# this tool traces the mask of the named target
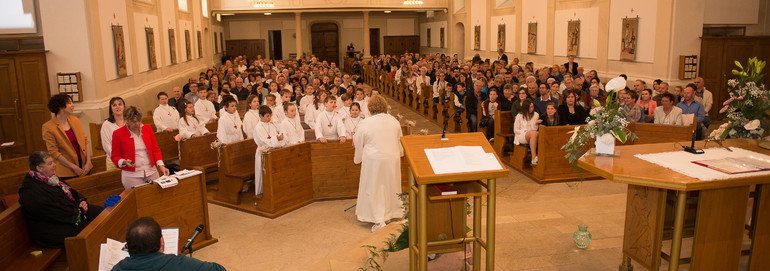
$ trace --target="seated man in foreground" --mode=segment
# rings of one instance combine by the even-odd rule
[[[130,256],[120,261],[113,267],[112,271],[129,270],[217,270],[225,270],[225,268],[216,263],[202,261],[182,255],[174,255],[162,253],[164,246],[164,241],[161,234],[161,229],[159,225],[153,218],[145,216],[138,219],[130,225],[126,234],[126,243]]]

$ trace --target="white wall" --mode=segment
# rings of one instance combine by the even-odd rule
[[[107,81],[118,78],[112,28],[112,25],[118,25],[122,26],[123,32],[127,74],[132,76],[133,72],[133,65],[131,57],[133,48],[129,34],[132,30],[128,28],[128,21],[126,9],[126,4],[125,0],[113,0],[99,3],[99,18],[102,48],[104,48],[102,57],[104,65],[103,68],[106,72]]]
[[[705,7],[703,19],[705,24],[757,24],[760,6],[760,0],[731,0],[727,1],[721,0],[705,0]]]
[[[421,23],[420,26],[420,46],[427,47],[427,29],[431,29],[431,38],[430,36],[431,42],[430,47],[435,48],[440,48],[441,44],[440,43],[440,36],[441,28],[444,28],[445,34],[444,48],[448,48],[448,40],[446,39],[448,35],[447,22],[445,21],[437,21],[439,22]]]
[[[521,39],[521,47],[522,53],[526,53],[527,47],[527,40],[528,24],[532,22],[537,22],[537,46],[536,55],[546,55],[546,50],[547,40],[551,38],[547,36],[547,30],[548,24],[547,15],[548,1],[542,1],[522,0],[522,12]]]
[[[46,58],[50,88],[52,94],[58,93],[56,72],[81,72],[81,79],[84,90],[93,89],[95,84],[92,74],[93,69],[90,49],[90,39],[87,29],[81,29],[86,23],[85,4],[81,1],[39,0],[39,7],[41,19],[41,27],[45,34],[43,38],[47,52]],[[83,91],[84,99],[91,99],[95,98],[95,93]],[[67,20],[61,20],[66,14]],[[72,29],[80,29],[73,32]]]
[[[415,30],[416,18],[409,18],[407,19],[386,19],[386,26],[387,30],[383,36],[397,36],[416,35]],[[381,34],[383,33],[381,29]]]
[[[613,60],[619,60],[620,56],[622,36],[622,18],[630,18],[639,17],[636,62],[653,62],[655,53],[658,8],[657,1],[617,0],[611,0],[608,49],[608,59]],[[700,21],[699,18],[677,18],[678,20],[691,21]],[[702,32],[702,24],[700,29],[697,33],[698,37]]]
[[[162,64],[161,54],[162,44],[160,39],[161,29],[158,28],[158,17],[154,15],[135,13],[134,16],[135,47],[138,57],[137,64],[140,72],[150,70],[148,54],[147,41],[145,31],[145,27],[149,27],[153,29],[153,34],[154,38],[156,61],[157,68]]]
[[[567,56],[567,42],[568,20],[580,20],[580,25],[579,40],[577,56],[581,58],[597,58],[598,26],[599,9],[595,7],[591,8],[564,10],[555,10],[554,35],[554,56]],[[541,41],[538,36],[538,48]]]
[[[475,27],[481,25],[480,32],[481,30],[480,39],[480,50],[485,50],[490,47],[488,47],[488,37],[489,27],[487,13],[487,9],[488,1],[474,1],[472,6],[469,7],[471,15],[470,23],[467,27],[467,31],[466,36],[470,41],[470,49],[472,52],[475,48]]]
[[[180,42],[180,32],[177,28],[176,23],[176,11],[174,1],[160,1],[161,7],[161,15],[163,19],[162,25],[158,30],[162,38],[162,42],[165,52],[162,61],[159,61],[159,65],[171,65],[171,55],[169,50],[170,46],[169,40],[168,29],[176,29],[174,34],[175,38],[176,56],[177,63],[181,62],[179,46]]]
[[[259,21],[230,21],[228,23],[229,39],[235,40],[246,39],[261,39],[260,26]]]
[[[504,16],[494,16],[490,18],[490,33],[492,33],[492,36],[489,48],[490,51],[497,51],[497,30],[499,24],[505,24],[505,46],[504,51],[510,53],[515,52],[515,47],[516,47],[514,43],[516,39],[516,15],[506,15]]]

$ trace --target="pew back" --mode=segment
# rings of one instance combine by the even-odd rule
[[[67,181],[68,184],[86,198],[90,204],[102,206],[106,200],[111,195],[119,195],[124,189],[121,179],[121,170],[115,169],[116,170],[105,171],[77,178],[74,178]]]
[[[210,145],[217,139],[215,132],[202,136],[186,139],[179,142],[179,152],[180,168],[185,169],[192,169],[195,167],[200,167],[209,168],[216,167],[218,159],[218,152],[216,149],[212,149]]]
[[[18,191],[22,184],[24,178],[27,174],[29,170],[27,166],[23,171],[19,171],[0,176],[0,196],[7,195],[14,195],[18,194]],[[106,158],[103,154],[102,156],[93,157],[92,160],[93,169],[91,171],[91,175],[102,172],[106,171]],[[79,177],[74,179],[85,178],[83,177]],[[29,159],[26,157],[22,159]]]
[[[55,261],[62,252],[62,249],[44,249],[35,247],[30,241],[26,220],[21,209],[20,205],[17,203],[0,213],[0,239],[2,242],[0,245],[0,267],[6,270],[43,270]],[[30,255],[30,252],[34,250],[40,250],[44,253],[37,257]]]
[[[254,178],[255,170],[254,166],[255,162],[256,144],[253,139],[247,139],[224,145],[220,150],[218,173],[219,187],[214,199],[232,204],[239,204],[239,193],[245,180]]]
[[[272,150],[264,154],[263,159],[264,167],[261,172],[263,179],[263,197],[259,202],[256,209],[269,217],[276,217],[314,201],[314,193],[315,187],[313,182],[315,175],[311,167],[298,165],[311,160],[311,145],[321,145],[306,142],[300,144],[278,149]]]
[[[670,142],[683,141],[687,141],[691,140],[696,123],[696,122],[689,126],[656,124],[648,123],[629,123],[629,129],[635,133],[639,138],[632,142],[627,142],[627,144],[632,144],[636,145],[641,144],[649,144]]]

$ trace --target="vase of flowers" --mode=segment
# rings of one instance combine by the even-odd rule
[[[757,139],[761,138],[770,125],[768,113],[770,109],[770,93],[762,82],[764,75],[760,73],[766,65],[766,61],[760,61],[756,57],[748,59],[748,64],[745,68],[739,61],[735,61],[735,64],[740,70],[735,69],[731,72],[739,78],[728,80],[729,92],[730,98],[724,102],[719,114],[726,113],[726,122],[710,134],[707,140],[714,140],[718,141],[728,138],[752,138]]]
[[[574,167],[577,161],[587,150],[590,139],[595,139],[596,154],[603,155],[614,155],[614,148],[616,139],[623,144],[628,140],[634,140],[638,137],[626,128],[629,122],[624,116],[621,111],[619,104],[615,101],[616,89],[624,88],[626,83],[624,79],[619,77],[611,80],[606,87],[609,92],[603,105],[596,100],[593,100],[594,107],[590,112],[589,116],[586,120],[587,124],[583,126],[578,126],[572,131],[572,135],[566,144],[561,147],[567,153],[565,156]]]

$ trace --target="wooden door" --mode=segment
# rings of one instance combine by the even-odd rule
[[[312,53],[321,61],[326,61],[330,63],[334,63],[339,64],[339,37],[337,24],[331,23],[316,23],[311,26],[311,31]]]
[[[44,52],[31,52],[29,53],[14,53],[0,55],[0,95],[6,98],[0,99],[0,141],[4,142],[15,141],[14,147],[10,149],[8,158],[27,155],[32,152],[46,150],[42,137],[41,125],[51,119],[51,115],[47,108],[47,104],[50,97],[47,74],[47,66]]]
[[[714,105],[712,105],[712,110],[716,107],[717,112],[721,107],[716,103],[720,100],[717,99],[718,93],[721,93],[722,82],[726,82],[724,78],[726,77],[724,70],[727,65],[724,61],[723,50],[724,52],[724,41],[720,39],[716,40],[712,39],[704,39],[701,44],[700,75],[704,80],[705,87],[713,93]],[[709,114],[712,118],[716,118],[717,114]],[[728,65],[732,67],[734,65]]]
[[[271,44],[272,52],[272,59],[277,60],[282,60],[283,55],[282,54],[282,42],[281,31],[277,30],[275,31],[269,31],[270,40]]]
[[[380,29],[378,28],[374,28],[369,30],[370,32],[370,36],[369,34],[370,40],[370,47],[369,49],[370,55],[374,56],[378,56],[380,53]]]
[[[406,52],[415,53],[419,53],[419,36],[384,36],[384,48],[385,54],[396,55],[400,55]]]
[[[3,160],[9,158],[14,154],[26,152],[26,146],[24,130],[17,128],[22,126],[21,113],[19,106],[20,100],[18,93],[18,86],[16,76],[16,70],[14,57],[10,56],[4,56],[0,58],[0,95],[5,98],[0,99],[0,141],[5,142],[16,142],[15,146],[8,151],[8,153],[14,153],[8,157],[2,156]]]
[[[226,43],[227,52],[228,56],[239,56],[246,55],[250,59],[256,59],[258,55],[265,57],[265,39],[252,39],[250,40],[227,40]]]

